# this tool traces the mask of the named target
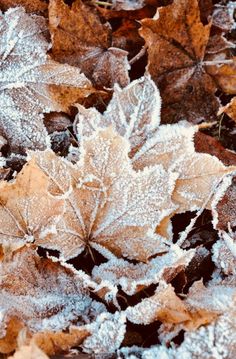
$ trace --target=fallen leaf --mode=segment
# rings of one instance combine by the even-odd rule
[[[33,343],[29,345],[24,345],[19,348],[14,354],[14,355],[9,357],[9,359],[49,359],[49,357]]]
[[[48,6],[48,4],[43,0],[33,0],[35,1],[27,0],[0,0],[0,9],[4,11],[6,11],[10,8],[19,6],[23,6],[28,13],[46,14]]]
[[[96,9],[85,4],[80,0],[73,1],[71,8],[61,0],[50,0],[49,7],[49,26],[52,37],[52,53],[54,58],[58,61],[79,67],[85,74],[89,78],[98,86],[109,87],[113,87],[114,83],[119,83],[122,87],[127,85],[129,82],[127,52],[118,48],[113,47],[111,41],[111,30],[108,23],[102,24]]]
[[[30,163],[25,165],[21,172],[17,176],[15,180],[9,183],[4,181],[0,182],[0,242],[3,247],[6,256],[9,258],[11,252],[27,244],[33,244],[36,239],[49,237],[55,230],[55,226],[64,210],[64,203],[62,199],[55,198],[48,192],[49,182],[47,177],[37,166],[32,160]]]
[[[198,123],[204,120],[210,121],[215,119],[216,113],[219,107],[219,100],[215,97],[216,87],[214,80],[208,73],[208,69],[205,65],[204,58],[210,34],[211,23],[204,26],[200,20],[200,14],[197,0],[176,0],[170,5],[159,8],[154,19],[146,19],[142,20],[142,26],[140,33],[145,40],[148,47],[148,70],[157,85],[159,86],[163,102],[162,115],[163,121],[168,123],[186,119],[191,122]]]
[[[92,311],[92,300],[89,296],[89,291],[86,287],[86,277],[80,273],[76,273],[70,268],[64,267],[47,259],[40,258],[33,250],[28,249],[15,253],[12,261],[6,262],[0,262],[1,281],[0,285],[1,289],[0,299],[1,315],[1,332],[0,330],[1,344],[0,350],[2,353],[11,352],[15,348],[16,342],[11,343],[13,347],[9,348],[9,339],[7,335],[8,324],[13,320],[13,325],[12,330],[14,330],[14,323],[24,325],[31,334],[47,331],[60,331],[69,327],[73,323],[84,324],[87,317],[88,321]]]
[[[129,146],[128,141],[117,134],[110,128],[96,132],[92,137],[84,140],[81,151],[83,155],[78,163],[74,166],[67,161],[59,158],[48,151],[44,152],[32,153],[32,157],[39,167],[46,173],[53,184],[51,190],[55,192],[58,185],[58,192],[70,189],[63,218],[57,226],[57,235],[45,239],[39,239],[35,242],[43,247],[59,250],[63,259],[67,260],[78,255],[86,248],[94,248],[106,256],[110,252],[116,255],[144,261],[156,253],[166,251],[166,246],[162,241],[162,237],[154,233],[156,225],[165,217],[174,211],[176,207],[170,200],[176,178],[175,173],[169,173],[160,165],[155,166],[136,172],[132,169],[132,165],[128,156]],[[67,173],[63,178],[60,173]]]
[[[230,117],[236,122],[236,97],[233,97],[232,99],[227,105],[220,108],[218,113],[219,115],[223,113],[225,113]]]
[[[0,92],[0,127],[1,133],[7,138],[13,150],[28,148],[44,148],[50,145],[49,138],[45,127],[43,123],[43,112],[60,111],[68,111],[69,107],[81,97],[86,96],[93,91],[91,84],[78,68],[60,64],[50,59],[46,53],[50,46],[43,34],[47,31],[45,19],[34,15],[27,15],[23,8],[11,8],[4,15],[0,13],[1,31],[1,72],[0,79],[1,83]]]

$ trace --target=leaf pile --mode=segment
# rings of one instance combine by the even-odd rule
[[[44,359],[58,355],[72,358],[74,354],[112,358],[217,358],[233,359],[236,355],[236,270],[236,184],[235,123],[236,119],[235,4],[230,1],[175,0],[171,1],[149,0],[135,1],[65,0],[0,0],[0,276],[0,353],[12,359]]]

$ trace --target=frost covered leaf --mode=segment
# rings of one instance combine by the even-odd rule
[[[120,346],[124,338],[126,330],[126,318],[123,312],[116,312],[113,314],[107,313],[103,313],[98,316],[95,322],[91,323],[87,327],[91,335],[84,340],[83,345],[83,350],[87,353],[92,353],[96,354],[103,353],[114,353]]]
[[[145,0],[111,0],[112,5],[112,9],[117,10],[115,11],[125,10],[127,11],[140,9],[145,6]]]
[[[14,256],[12,261],[0,263],[1,280],[0,285],[1,291],[0,295],[1,321],[0,331],[1,343],[0,351],[4,353],[4,345],[6,345],[8,325],[9,321],[20,323],[26,327],[31,334],[47,330],[52,331],[60,331],[69,327],[71,323],[83,324],[89,321],[93,304],[83,279],[79,272],[76,274],[70,269],[61,266],[57,263],[52,262],[48,259],[42,259],[30,249],[17,252]],[[15,342],[13,341],[11,351],[14,349]]]
[[[182,270],[189,264],[194,254],[194,250],[184,251],[174,246],[172,246],[168,253],[150,260],[147,264],[145,263],[133,264],[121,259],[112,259],[105,263],[97,267],[94,267],[92,274],[94,280],[99,281],[106,280],[117,286],[120,285],[123,291],[129,295],[131,295],[147,286],[157,283],[163,279],[168,282],[172,280]]]
[[[153,322],[158,320],[167,323],[175,323],[175,324],[184,322],[190,319],[190,316],[187,308],[183,301],[175,294],[173,287],[162,282],[156,290],[155,294],[148,298],[144,299],[133,307],[128,307],[125,312],[128,320],[136,324],[149,324]]]
[[[55,59],[61,62],[80,67],[87,77],[91,79],[97,86],[113,87],[114,83],[119,83],[122,87],[126,86],[129,82],[127,52],[118,48],[112,47],[111,34],[111,29],[108,23],[102,24],[96,9],[85,4],[80,0],[75,0],[70,8],[63,0],[50,0],[49,9],[49,25],[53,43],[52,52]]]
[[[64,210],[64,203],[62,199],[55,198],[48,192],[49,180],[46,176],[32,160],[31,162],[25,165],[14,181],[10,182],[0,181],[0,243],[3,247],[6,256],[10,255],[12,251],[23,246],[28,243],[32,243],[39,238],[48,238],[53,232],[55,235],[55,226]]]
[[[81,141],[83,137],[91,135],[96,128],[105,127],[112,125],[118,133],[129,140],[131,145],[131,153],[135,152],[139,149],[158,127],[160,123],[160,113],[161,101],[158,89],[148,74],[146,76],[134,81],[122,90],[118,85],[115,84],[113,96],[103,116],[95,109],[85,109],[81,106],[78,106],[78,113],[75,120],[75,126],[77,126],[78,140]]]
[[[1,132],[8,140],[13,149],[24,148],[45,148],[49,143],[46,129],[43,123],[43,112],[60,111],[67,111],[69,106],[82,97],[86,96],[92,92],[92,88],[90,83],[78,68],[74,68],[68,65],[62,65],[50,59],[46,53],[50,46],[43,35],[47,30],[45,19],[34,15],[27,15],[23,8],[12,8],[4,14],[0,14],[0,41],[1,49],[0,58],[1,62],[0,67],[0,80],[1,84],[0,89],[0,128]]]
[[[210,205],[210,198],[208,203],[207,198],[211,197],[216,187],[225,174],[233,171],[233,167],[225,167],[222,162],[215,157],[204,153],[196,153],[193,142],[194,134],[198,131],[198,126],[192,126],[185,121],[172,125],[160,125],[160,98],[158,90],[153,82],[147,74],[142,78],[133,82],[124,89],[115,86],[114,95],[103,116],[94,108],[86,109],[80,105],[78,107],[78,113],[75,120],[78,141],[81,143],[84,137],[91,136],[97,129],[111,125],[115,128],[118,133],[128,139],[131,145],[131,149],[129,155],[132,160],[134,169],[139,170],[154,165],[161,164],[168,171],[179,173],[176,184],[176,188],[173,194],[173,198],[179,206],[178,212],[184,212],[188,210],[195,210]]]
[[[88,246],[100,251],[106,256],[106,249],[118,256],[145,261],[154,254],[167,251],[167,247],[162,241],[162,237],[154,233],[156,227],[165,217],[174,212],[176,206],[172,203],[171,198],[177,174],[165,171],[163,166],[159,165],[136,172],[132,169],[132,165],[128,156],[129,144],[125,139],[115,133],[111,128],[97,132],[91,137],[83,142],[81,161],[75,166],[55,156],[54,162],[48,159],[53,156],[49,151],[35,153],[33,157],[41,169],[49,174],[53,172],[57,176],[54,163],[57,162],[68,166],[67,177],[70,171],[73,171],[72,189],[68,196],[64,218],[57,226],[57,235],[45,240],[37,240],[37,244],[60,251],[64,259],[72,258],[79,254]],[[57,182],[57,177],[55,177],[54,186]],[[58,173],[59,183],[61,179]]]
[[[200,13],[197,0],[175,0],[171,5],[160,7],[154,19],[146,19],[142,20],[142,26],[140,33],[145,40],[148,47],[148,70],[155,82],[159,86],[163,103],[163,109],[162,113],[164,122],[176,122],[182,119],[186,119],[194,123],[198,123],[202,120],[215,120],[215,116],[219,106],[219,101],[215,96],[216,86],[214,81],[211,76],[207,73],[204,64],[204,57],[210,33],[211,23],[203,25],[200,19]]]

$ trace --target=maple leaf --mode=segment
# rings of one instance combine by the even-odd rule
[[[46,237],[55,232],[55,225],[64,210],[64,201],[51,195],[48,191],[49,181],[47,177],[37,166],[32,160],[30,163],[25,165],[21,172],[17,176],[15,180],[9,183],[4,181],[0,182],[0,241],[7,256],[13,251],[28,243],[32,243],[38,238]]]
[[[142,27],[140,33],[145,40],[148,47],[148,70],[151,74],[155,82],[159,85],[163,102],[162,117],[165,122],[176,122],[182,119],[186,119],[195,123],[204,120],[214,120],[219,106],[219,100],[215,97],[216,87],[214,76],[218,76],[217,73],[213,74],[213,67],[209,66],[211,62],[206,56],[208,51],[207,47],[210,35],[211,23],[204,26],[200,20],[200,14],[197,0],[176,0],[170,5],[159,8],[157,13],[154,19],[146,19],[142,20]],[[215,50],[213,51],[211,42],[210,52],[219,52],[219,42],[215,40],[214,44]],[[225,59],[220,58],[219,62],[224,63]],[[216,53],[213,60],[217,60]],[[222,72],[223,67],[220,67]]]
[[[46,53],[50,46],[43,35],[47,29],[45,18],[26,14],[23,8],[14,8],[7,11],[4,15],[0,13],[1,35],[0,42],[1,46],[0,65],[1,72],[0,77],[0,128],[1,132],[8,140],[12,149],[26,148],[44,148],[49,145],[49,141],[46,129],[43,123],[43,112],[58,111],[67,111],[70,105],[81,97],[88,95],[93,91],[89,80],[82,74],[78,68],[74,68],[68,65],[62,65],[50,59]]]
[[[191,319],[187,308],[183,301],[177,297],[171,284],[167,285],[163,282],[161,282],[158,287],[154,295],[144,299],[133,307],[128,307],[125,312],[128,320],[136,324],[149,324],[157,320],[159,320],[168,323],[181,323]]]
[[[102,24],[96,9],[90,7],[79,0],[74,1],[71,8],[61,0],[50,0],[49,7],[49,27],[52,37],[53,46],[52,51],[54,58],[58,61],[80,67],[87,77],[89,78],[98,86],[112,87],[116,81],[122,86],[126,86],[129,82],[127,52],[112,46],[111,37],[111,29],[108,23]]]
[[[93,268],[92,274],[92,278],[97,281],[106,280],[117,286],[120,285],[123,291],[129,295],[133,295],[138,291],[152,284],[155,284],[164,279],[166,282],[170,282],[181,271],[189,264],[194,254],[194,250],[186,251],[186,252],[177,247],[174,246],[169,249],[168,253],[162,255],[150,260],[148,263],[142,263],[136,264],[130,263],[122,259],[112,259],[100,265]]]
[[[90,318],[91,312],[93,317],[93,304],[87,287],[88,283],[85,275],[79,272],[75,273],[71,267],[66,268],[47,259],[40,258],[33,250],[27,249],[15,253],[12,261],[0,263],[1,280],[0,284],[1,290],[0,298],[1,316],[1,328],[0,332],[1,342],[0,352],[6,352],[6,346],[8,342],[7,334],[9,321],[23,324],[31,334],[46,331],[44,330],[59,331],[65,329],[72,323],[84,324],[84,322]],[[13,350],[16,342],[11,343],[11,347],[8,346],[7,352]],[[100,310],[105,311],[105,306],[100,306]]]
[[[131,162],[128,156],[129,144],[125,139],[115,133],[110,127],[97,132],[91,137],[83,141],[82,151],[83,155],[80,161],[74,166],[67,161],[57,158],[51,151],[31,153],[32,157],[37,164],[49,177],[53,183],[52,191],[56,192],[55,184],[59,187],[63,184],[62,193],[68,187],[68,198],[66,202],[66,209],[62,220],[58,224],[57,235],[45,240],[38,239],[36,243],[45,247],[59,250],[63,258],[67,259],[77,256],[88,246],[101,251],[103,255],[107,256],[105,248],[116,255],[144,261],[156,253],[166,251],[166,246],[162,241],[162,237],[154,233],[156,225],[164,218],[174,211],[176,207],[171,200],[171,196],[176,178],[175,173],[166,172],[160,164],[136,173],[132,168]],[[67,176],[60,177],[63,172]]]
[[[129,139],[131,146],[130,155],[134,168],[138,170],[158,164],[163,165],[166,170],[178,173],[178,178],[176,182],[176,188],[173,194],[173,199],[179,206],[178,211],[181,212],[196,210],[203,207],[210,207],[210,199],[206,202],[207,198],[212,195],[217,185],[225,174],[233,171],[235,167],[225,167],[222,162],[215,157],[208,154],[201,153],[197,153],[194,147],[193,138],[198,129],[198,126],[192,126],[186,122],[182,122],[172,125],[160,125],[160,106],[161,102],[158,89],[148,75],[142,78],[133,82],[124,89],[115,86],[114,93],[112,99],[103,115],[93,108],[87,109],[80,105],[78,106],[78,113],[75,120],[75,128],[77,128],[77,137],[79,142],[83,141],[83,138],[91,136],[96,129],[112,125],[119,134]]]

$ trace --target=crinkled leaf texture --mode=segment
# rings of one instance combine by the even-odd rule
[[[0,184],[0,244],[3,246],[6,256],[11,254],[11,252],[28,243],[33,243],[38,238],[48,238],[53,232],[55,235],[55,226],[64,210],[64,200],[55,197],[48,192],[49,179],[32,160],[30,163],[26,164],[19,174],[17,175],[16,179],[11,182],[2,181]]]
[[[99,251],[104,255],[110,257],[112,253],[119,257],[126,257],[146,262],[150,256],[167,251],[168,247],[161,236],[155,233],[156,226],[167,216],[174,212],[176,207],[171,200],[171,196],[175,184],[176,174],[165,170],[162,165],[156,165],[138,172],[134,171],[128,155],[129,149],[128,141],[114,132],[113,128],[109,128],[95,132],[93,136],[83,141],[81,159],[75,166],[64,159],[58,157],[51,151],[30,153],[32,158],[43,172],[47,174],[52,184],[51,191],[65,194],[66,207],[63,217],[56,226],[57,234],[45,239],[37,239],[35,244],[60,251],[62,258],[67,260],[76,256],[89,246]]]
[[[14,348],[15,343],[8,342],[11,332],[14,332],[14,321],[16,326],[20,323],[27,328],[30,333],[44,332],[45,330],[58,331],[68,328],[72,323],[83,324],[94,319],[99,312],[105,312],[105,305],[97,305],[92,300],[89,295],[88,285],[90,284],[88,276],[80,272],[75,273],[70,267],[66,268],[55,262],[40,258],[32,249],[24,249],[14,254],[12,261],[2,261],[0,264],[1,280],[0,285],[1,289],[0,296],[1,327],[0,336],[0,352],[11,352]],[[13,347],[9,346],[11,343]]]
[[[49,140],[46,129],[43,123],[43,113],[54,111],[67,111],[69,106],[81,97],[87,96],[92,90],[91,84],[78,68],[74,68],[68,65],[62,65],[50,59],[46,54],[50,46],[43,34],[47,31],[46,22],[44,18],[39,16],[26,14],[23,8],[19,7],[10,9],[4,14],[0,14],[0,103],[0,129],[11,145],[12,149],[16,150],[20,148],[38,148],[42,149],[49,146]]]
[[[193,211],[205,207],[209,208],[210,204],[210,200],[217,186],[225,174],[232,171],[234,167],[225,167],[222,162],[215,157],[204,153],[197,153],[194,147],[193,138],[198,128],[183,121],[177,124],[171,125],[160,125],[160,106],[161,102],[159,92],[148,74],[142,78],[134,81],[124,89],[121,89],[117,86],[114,91],[113,97],[104,114],[102,115],[94,108],[86,109],[78,105],[78,113],[75,120],[75,127],[77,127],[77,136],[79,142],[83,141],[84,136],[91,136],[96,129],[112,125],[119,134],[129,139],[131,146],[130,154],[134,168],[138,170],[154,165],[161,164],[166,170],[178,173],[178,177],[173,195],[173,199],[178,205],[178,212]]]

